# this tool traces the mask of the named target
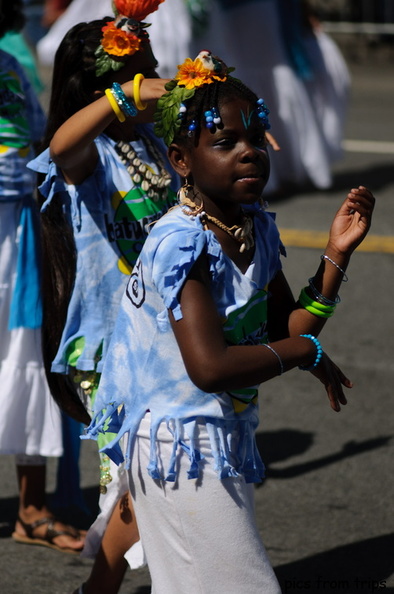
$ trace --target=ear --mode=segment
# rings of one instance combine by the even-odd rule
[[[171,164],[173,168],[181,177],[186,178],[190,175],[190,152],[185,146],[172,143],[168,149],[168,157]]]

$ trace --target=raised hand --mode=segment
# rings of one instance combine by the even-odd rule
[[[360,186],[351,190],[344,202],[336,214],[330,229],[329,244],[338,252],[350,255],[364,239],[369,230],[375,203],[375,199],[372,193],[364,186]]]

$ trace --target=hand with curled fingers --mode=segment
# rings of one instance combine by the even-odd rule
[[[333,249],[339,253],[350,255],[364,239],[370,228],[372,216],[375,204],[375,198],[369,189],[363,186],[358,186],[360,187],[351,189],[342,205],[335,215],[330,231],[329,239],[329,243]]]
[[[336,412],[340,412],[342,406],[347,404],[347,400],[342,388],[344,387],[351,389],[353,385],[350,379],[346,377],[339,367],[330,359],[326,353],[323,353],[318,365],[310,371],[325,387],[331,408]]]

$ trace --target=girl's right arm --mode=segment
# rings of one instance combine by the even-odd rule
[[[280,340],[270,343],[277,355],[262,345],[238,345],[230,346],[226,343],[220,318],[210,291],[210,282],[204,260],[200,258],[192,270],[181,291],[180,300],[183,317],[176,322],[170,310],[171,324],[190,378],[196,386],[207,392],[218,392],[238,389],[258,384],[277,376],[280,372],[279,356],[285,372],[299,365],[308,366],[314,362],[316,354],[316,347],[310,339],[299,336]],[[332,408],[336,411],[340,410],[340,404],[346,404],[346,399],[343,393],[342,385],[351,386],[340,370],[330,362],[329,358],[324,355],[319,366],[319,378],[325,386]]]
[[[79,184],[92,173],[96,165],[97,159],[97,152],[94,142],[95,138],[105,131],[108,126],[116,121],[116,116],[106,96],[103,95],[71,116],[56,132],[50,143],[50,152],[52,160],[61,168],[67,183]],[[142,102],[153,102],[162,96],[165,90],[166,79],[153,78],[142,80],[140,94]],[[122,84],[122,89],[128,98],[133,99],[133,81]]]

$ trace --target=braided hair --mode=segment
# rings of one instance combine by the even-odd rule
[[[76,273],[76,251],[72,228],[64,212],[61,200],[52,200],[41,216],[43,314],[42,337],[43,356],[47,379],[52,395],[61,408],[72,417],[84,423],[89,421],[86,411],[77,393],[75,385],[68,376],[51,372],[51,364],[58,350],[65,322]],[[111,72],[100,77],[96,76],[96,58],[95,53],[102,36],[102,28],[111,17],[106,18],[76,25],[67,33],[56,52],[46,132],[41,150],[48,147],[54,134],[65,121],[75,113],[95,100],[94,92],[98,89],[104,89],[112,84],[110,80]],[[44,198],[37,190],[38,203],[42,205]],[[44,180],[43,174],[38,175],[38,186]]]
[[[230,76],[229,75],[226,81],[216,81],[212,83],[196,89],[194,96],[186,101],[185,104],[187,109],[173,140],[176,143],[184,144],[197,141],[201,130],[205,125],[205,112],[214,108],[218,110],[220,115],[220,107],[225,103],[233,99],[245,99],[251,103],[256,104],[258,97],[253,91],[238,79]],[[192,122],[197,123],[196,128],[192,139],[189,133],[189,127]]]

